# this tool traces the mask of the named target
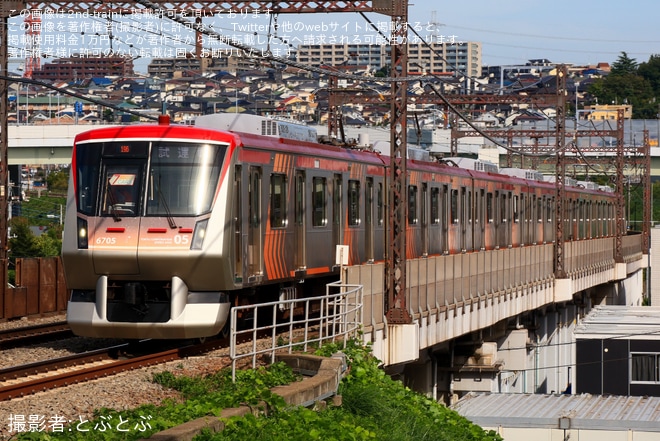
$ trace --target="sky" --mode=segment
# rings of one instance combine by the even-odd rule
[[[482,42],[483,63],[491,65],[514,64],[523,64],[530,59],[546,58],[555,63],[590,64],[615,61],[623,51],[639,62],[647,62],[651,54],[660,54],[660,28],[657,21],[660,16],[660,0],[607,0],[595,1],[565,0],[529,0],[525,1],[501,0],[497,1],[483,0],[464,1],[410,0],[409,7],[410,20],[428,21],[430,16],[435,16],[441,34],[456,35],[462,40]]]
[[[594,2],[559,0],[548,1],[476,0],[470,1],[409,0],[409,26],[417,31],[409,34],[411,41],[419,37],[429,40],[449,42],[473,41],[482,43],[482,62],[486,65],[522,65],[531,59],[544,58],[558,64],[594,65],[600,62],[614,63],[623,50],[638,62],[647,61],[652,54],[660,54],[660,29],[656,22],[660,16],[660,0],[634,0],[634,7],[628,7],[625,2],[609,0]],[[170,20],[153,16],[104,18],[70,15],[43,15],[42,17],[40,50],[46,60],[86,51],[91,55],[105,55],[110,52],[134,55],[136,70],[145,72],[151,56],[180,56],[193,49],[194,36]],[[389,35],[388,16],[372,13],[362,15],[354,13],[282,15],[275,16],[264,11],[245,12],[206,19],[205,23],[223,35],[235,38],[250,46],[284,56],[287,50],[300,44],[337,43],[341,42],[382,44],[385,35]],[[10,20],[9,44],[13,65],[19,68],[26,49],[23,17]],[[222,43],[207,42],[210,51],[217,48],[215,55],[222,56]],[[382,35],[372,29],[371,25],[380,27]]]

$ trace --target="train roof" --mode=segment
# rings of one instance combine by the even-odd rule
[[[156,124],[119,125],[99,127],[78,134],[75,138],[76,143],[95,140],[105,140],[119,138],[124,139],[131,138],[135,139],[154,138],[165,139],[163,138],[178,139],[194,139],[216,141],[237,144],[239,139],[235,134],[224,131],[220,131],[193,127],[184,125],[171,125],[166,122]]]
[[[335,158],[381,165],[389,165],[389,154],[383,154],[378,150],[354,149],[318,143],[315,129],[300,124],[254,115],[214,114],[199,117],[194,126],[170,124],[166,118],[158,124],[141,124],[98,127],[78,134],[75,139],[76,143],[95,140],[122,138],[142,139],[147,138],[195,139],[229,143],[235,146],[249,146],[271,150],[282,150],[284,146],[292,152],[312,156],[324,154]],[[522,184],[534,183],[535,186],[554,188],[554,176],[543,176],[536,171],[512,169],[500,169],[493,163],[467,158],[445,158],[439,162],[426,155],[420,155],[416,149],[412,152],[408,149],[411,166],[433,172],[443,167],[446,173],[460,176]],[[566,186],[585,192],[600,193],[612,193],[612,188],[605,186],[595,186],[567,178]]]

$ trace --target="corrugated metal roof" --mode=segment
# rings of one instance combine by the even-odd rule
[[[627,430],[660,432],[660,397],[601,396],[588,394],[576,395],[507,394],[472,393],[468,394],[451,407],[461,415],[478,425],[485,427],[538,428],[559,428],[560,418],[569,418],[571,429],[606,430]]]
[[[595,306],[576,328],[575,332],[576,338],[623,338],[653,340],[660,339],[660,307],[636,306]]]

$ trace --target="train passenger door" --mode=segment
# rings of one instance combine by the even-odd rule
[[[248,207],[249,213],[247,265],[248,269],[248,282],[253,282],[264,273],[262,265],[263,260],[262,225],[262,211],[261,207],[262,197],[262,171],[260,167],[250,167],[248,195]]]
[[[305,230],[306,226],[305,217],[305,199],[306,195],[305,186],[305,171],[297,171],[295,179],[295,237],[296,243],[295,250],[295,259],[294,266],[296,270],[305,269],[306,265],[305,240]]]
[[[241,197],[242,195],[242,168],[240,165],[236,165],[234,173],[233,204],[232,211],[233,215],[234,227],[234,279],[235,283],[242,283],[245,271],[244,267],[242,227],[242,219],[243,221]]]

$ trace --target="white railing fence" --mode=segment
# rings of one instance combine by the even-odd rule
[[[356,337],[362,326],[363,292],[362,285],[345,284],[339,281],[326,285],[326,296],[284,300],[260,304],[232,307],[230,317],[230,355],[232,362],[232,376],[234,380],[238,360],[250,357],[252,361],[252,368],[256,367],[259,357],[269,354],[272,361],[276,352],[286,352],[291,353],[295,350],[306,352],[311,345],[318,347],[324,343],[342,341],[344,345],[351,338]],[[239,340],[248,342],[239,344]]]

